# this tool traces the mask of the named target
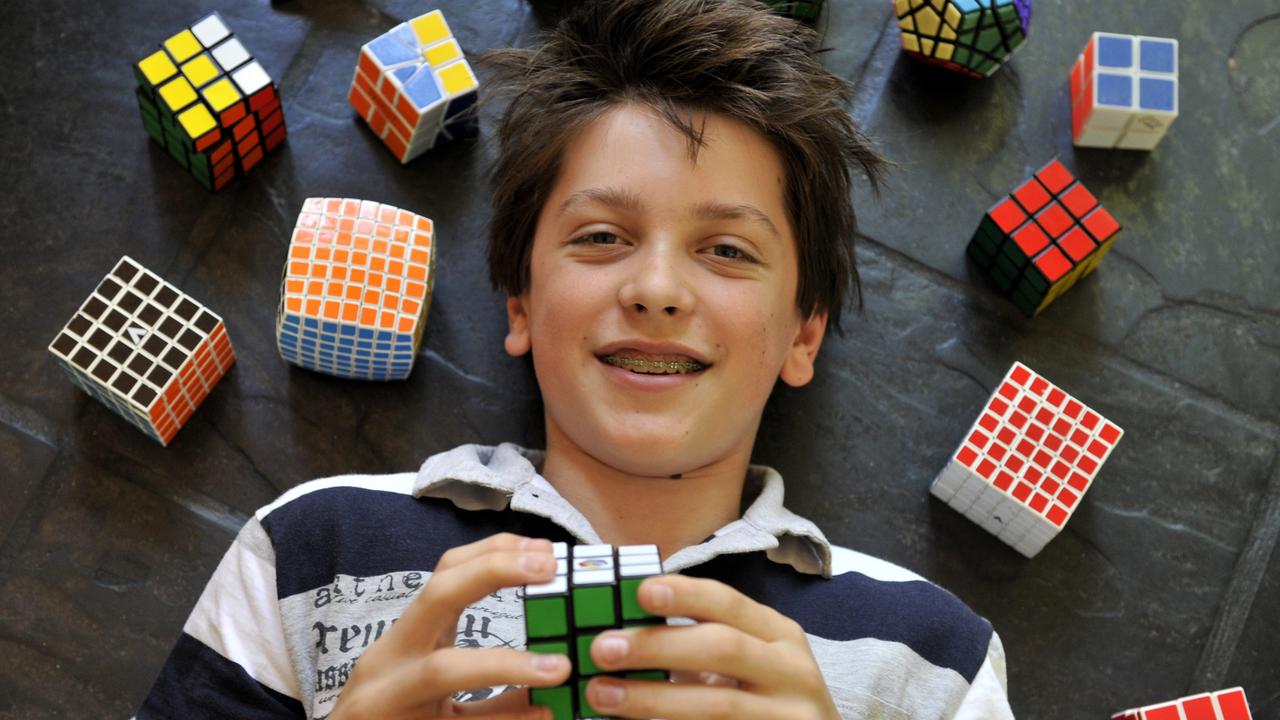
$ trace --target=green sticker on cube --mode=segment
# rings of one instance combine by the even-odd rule
[[[553,597],[551,598],[527,598],[525,602],[526,619],[529,637],[534,638],[554,637],[566,635],[568,631],[567,611],[565,597]]]
[[[530,705],[546,707],[551,710],[553,720],[574,720],[572,688],[565,686],[550,688],[530,688]]]
[[[574,625],[581,628],[586,627],[603,627],[612,626],[617,623],[614,604],[614,586],[610,585],[573,588],[573,605]]]
[[[638,599],[638,588],[644,578],[639,579],[625,579],[620,582],[621,615],[624,620],[638,620],[656,617],[643,609],[640,605]]]

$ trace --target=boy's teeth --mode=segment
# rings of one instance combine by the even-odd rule
[[[683,374],[702,370],[705,366],[693,360],[671,360],[651,359],[628,357],[620,357],[616,355],[605,355],[602,359],[609,364],[641,374]]]

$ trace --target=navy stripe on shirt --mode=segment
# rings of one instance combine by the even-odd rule
[[[807,633],[832,640],[843,641],[867,638],[902,643],[935,666],[950,668],[971,683],[984,662],[993,632],[992,625],[945,589],[925,581],[884,582],[856,572],[847,572],[828,579],[797,572],[788,566],[771,561],[763,552],[719,556],[704,564],[684,571],[686,575],[716,579],[731,585],[749,597],[799,622]]]
[[[279,720],[283,718],[303,718],[306,714],[301,703],[256,681],[241,667],[184,632],[176,643],[146,699],[136,716],[136,720],[187,720],[235,718],[239,720]]]

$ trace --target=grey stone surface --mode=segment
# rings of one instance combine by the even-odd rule
[[[1280,209],[1280,15],[1267,0],[1143,3],[1038,1],[1030,41],[996,76],[982,82],[957,79],[900,57],[887,0],[828,1],[824,62],[857,86],[851,111],[898,165],[879,199],[859,188],[865,309],[847,314],[847,334],[826,341],[814,384],[799,390],[780,388],[767,409],[756,458],[784,471],[790,505],[817,520],[834,541],[901,563],[944,585],[993,621],[1008,651],[1012,703],[1019,718],[1103,717],[1126,707],[1220,686],[1244,685],[1259,719],[1280,715],[1280,554],[1273,551],[1280,525]],[[290,139],[250,175],[212,196],[200,189],[140,128],[128,65],[209,7],[185,0],[124,6],[18,1],[0,25],[0,226],[3,230],[0,390],[0,701],[0,718],[128,716],[141,699],[207,578],[244,518],[288,487],[318,476],[413,469],[429,454],[467,441],[541,443],[540,404],[529,364],[504,355],[502,298],[489,288],[483,256],[490,214],[485,193],[494,107],[484,109],[482,141],[441,148],[402,168],[344,103],[359,45],[425,7],[412,2],[225,2],[216,6],[282,87]],[[289,367],[276,355],[273,322],[289,229],[305,196],[369,197],[423,212],[436,221],[440,253],[437,288],[424,345],[410,380],[392,385],[345,382]],[[1122,425],[1126,435],[1063,534],[1028,561],[926,493],[994,384],[1017,358]],[[161,448],[69,384],[44,347],[101,277],[126,252],[223,315],[240,360],[168,448]],[[965,263],[962,248],[985,209],[1055,155],[1073,170],[1126,227],[1109,259],[1038,318],[1026,320]],[[1093,29],[1170,36],[1181,40],[1181,116],[1153,154],[1076,150],[1070,144],[1066,72]],[[440,2],[467,53],[524,41],[567,3]]]

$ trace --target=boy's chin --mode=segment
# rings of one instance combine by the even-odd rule
[[[688,474],[692,471],[711,465],[725,458],[715,457],[719,454],[704,446],[691,443],[688,435],[678,435],[654,433],[646,435],[632,435],[625,438],[607,438],[601,453],[592,453],[615,470],[632,476],[662,478]]]

